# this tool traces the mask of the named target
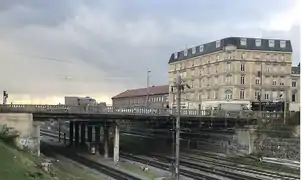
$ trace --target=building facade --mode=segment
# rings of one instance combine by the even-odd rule
[[[112,103],[114,107],[126,108],[141,107],[146,107],[158,109],[164,108],[168,105],[169,85],[163,85],[161,86],[152,86],[148,88],[144,88],[128,90],[117,95],[113,97],[112,98]],[[149,100],[147,104],[147,94]]]
[[[86,105],[96,106],[97,104],[96,100],[90,97],[71,97],[65,96],[65,105],[72,106],[88,106]]]
[[[262,101],[271,101],[276,100],[280,97],[286,97],[289,101],[291,85],[292,48],[290,40],[263,39],[239,37],[231,37],[204,44],[177,52],[172,54],[169,61],[169,86],[173,85],[176,80],[177,74],[180,74],[184,82],[190,86],[190,89],[186,88],[182,93],[182,106],[188,108],[196,108],[210,106],[214,106],[219,103],[230,102],[248,104],[252,101],[257,101],[260,96]],[[171,106],[175,106],[176,98],[176,93],[170,91],[169,98]]]
[[[300,62],[299,65],[295,67],[292,67],[291,82],[291,92],[290,90],[291,98],[290,107],[289,107],[291,111],[300,111]]]

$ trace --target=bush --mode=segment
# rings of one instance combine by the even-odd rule
[[[0,139],[4,141],[5,142],[12,143],[15,138],[19,136],[18,135],[17,131],[16,131],[12,128],[9,127],[5,124],[0,124]]]

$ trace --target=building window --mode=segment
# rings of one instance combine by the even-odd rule
[[[241,89],[243,90],[240,90],[240,97],[239,95],[240,99],[244,99],[245,95],[245,90]]]
[[[214,91],[213,97],[214,95],[213,99],[218,99],[218,91]]]
[[[292,94],[292,102],[296,102],[296,94]]]
[[[218,77],[215,77],[214,82],[215,85],[219,84],[218,83]]]
[[[274,40],[269,40],[269,47],[274,47]]]
[[[245,76],[241,76],[240,82],[241,84],[245,84]]]
[[[202,87],[202,79],[199,79],[199,87]]]
[[[184,50],[184,56],[187,56],[188,54],[188,50],[186,50],[188,49]]]
[[[192,50],[192,54],[195,54],[196,52],[196,47],[193,47]]]
[[[219,61],[220,57],[219,55],[216,55],[216,61]]]
[[[280,46],[281,48],[285,48],[286,46],[286,41],[282,40],[280,42]]]
[[[226,90],[225,93],[225,99],[232,99],[232,94],[233,94],[231,90]]]
[[[225,68],[225,72],[226,70],[227,72],[231,70],[231,63],[229,62],[228,61]]]
[[[260,83],[260,79],[258,78],[256,78],[255,82],[258,86]]]
[[[198,94],[198,100],[201,101],[202,99],[202,94]]]
[[[215,73],[218,73],[218,65],[215,65]]]
[[[242,53],[241,55],[241,59],[244,60],[245,58],[245,53]]]
[[[194,80],[192,80],[191,83],[191,88],[194,88]]]
[[[219,41],[218,39],[216,42],[216,48],[220,47],[221,43],[220,39]]]
[[[174,66],[174,70],[175,72],[177,68],[177,64],[175,64]]]
[[[241,71],[245,71],[245,64],[243,63],[241,63]]]
[[[204,48],[204,46],[202,45],[199,46],[199,51],[202,52],[203,52]]]
[[[247,40],[246,38],[241,38],[240,42],[242,46],[246,46]]]
[[[177,59],[178,57],[178,52],[174,53],[174,58]]]
[[[255,41],[255,45],[258,47],[262,46],[261,45],[261,39],[256,39]]]
[[[229,75],[227,76],[226,77],[226,82],[227,84],[231,84],[231,77],[233,76]]]
[[[280,78],[280,85],[283,86],[284,85],[284,81],[283,78]]]
[[[207,78],[207,86],[209,86],[210,82],[210,78]]]
[[[270,54],[266,54],[266,61],[269,61],[270,59]]]
[[[275,79],[274,81],[273,79],[273,85],[276,85],[277,84]]]
[[[257,90],[255,92],[255,99],[258,100],[260,99],[260,92],[261,91]]]
[[[267,100],[269,99],[269,92],[265,92],[264,96],[265,94],[264,99]]]
[[[231,59],[232,58],[231,54],[232,56],[231,52],[228,52],[227,57],[227,59]]]
[[[292,83],[292,87],[296,87],[296,81],[293,81]]]
[[[193,71],[195,70],[191,71],[191,76],[194,77],[195,75],[195,71]]]

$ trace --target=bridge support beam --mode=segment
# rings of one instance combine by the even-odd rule
[[[116,165],[119,161],[119,135],[120,137],[119,131],[119,127],[117,123],[115,124],[114,139],[114,143],[113,156],[113,160]]]
[[[78,147],[79,143],[79,122],[75,122],[75,146]]]
[[[70,121],[69,126],[69,141],[70,139],[69,144],[71,146],[73,146],[74,132],[74,122],[72,121]]]
[[[92,126],[87,126],[88,136],[88,142],[91,143],[92,141]]]
[[[99,149],[100,145],[100,128],[97,124],[95,127],[95,138],[96,152],[98,155],[100,152],[100,147]]]
[[[86,124],[82,122],[81,125],[81,136],[80,134],[81,138],[81,145],[84,146],[85,146],[86,140]]]
[[[104,151],[104,158],[108,158],[109,148],[108,144],[109,140],[109,126],[108,128],[106,124],[104,124],[103,129],[104,134],[103,137]]]

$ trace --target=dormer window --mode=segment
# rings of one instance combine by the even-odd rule
[[[281,48],[285,48],[286,46],[286,41],[282,40],[280,42],[280,46]]]
[[[220,40],[217,40],[216,43],[216,48],[219,48],[221,44]]]
[[[269,47],[274,47],[274,40],[269,40]]]
[[[262,46],[261,45],[261,39],[256,39],[255,41],[255,45],[258,47]]]
[[[240,43],[242,46],[246,46],[247,40],[246,38],[241,38]]]
[[[192,50],[192,54],[195,54],[196,52],[196,47],[193,47]]]
[[[188,50],[186,50],[188,49],[184,50],[184,56],[187,56],[188,54]]]
[[[178,57],[178,52],[174,53],[174,58],[177,59]]]
[[[199,51],[202,52],[203,52],[204,48],[204,46],[202,45],[200,46],[199,47]]]

